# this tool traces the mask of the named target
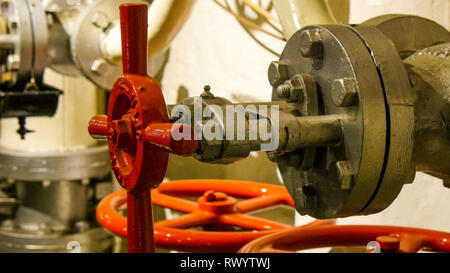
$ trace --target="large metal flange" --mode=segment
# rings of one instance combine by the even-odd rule
[[[122,75],[122,68],[120,63],[114,63],[106,59],[100,46],[102,38],[106,36],[113,26],[113,23],[119,21],[119,14],[117,10],[120,5],[131,2],[143,2],[145,1],[115,0],[99,1],[95,4],[89,5],[89,8],[83,9],[83,13],[78,19],[75,33],[71,37],[71,49],[73,60],[84,76],[99,86],[107,90],[111,90],[114,81]]]
[[[362,25],[352,29],[360,36],[370,52],[379,74],[385,96],[388,117],[387,124],[386,152],[384,166],[380,183],[371,200],[361,212],[363,214],[370,214],[379,212],[385,209],[393,202],[400,192],[404,184],[408,183],[412,183],[415,176],[415,166],[413,162],[414,134],[414,98],[407,71],[392,41],[387,38],[379,29],[373,26]]]
[[[34,49],[33,54],[33,65],[32,76],[35,82],[42,85],[43,80],[44,72],[49,63],[48,59],[49,55],[47,51],[48,49],[49,31],[47,25],[47,19],[45,11],[41,0],[28,0],[28,7],[30,14],[32,22],[33,34],[33,43]]]
[[[405,59],[419,50],[427,48],[437,44],[447,43],[450,42],[450,33],[442,26],[435,22],[428,19],[417,16],[397,14],[389,14],[376,17],[362,23],[362,26],[374,26],[384,33],[384,35],[393,42],[402,59]]]
[[[109,129],[108,136],[109,140],[108,142],[112,168],[121,186],[130,191],[136,190],[136,184],[143,188],[148,188],[158,185],[164,178],[167,168],[169,151],[163,149],[144,140],[145,136],[145,131],[152,123],[161,124],[168,123],[169,120],[164,99],[161,91],[157,83],[152,78],[136,75],[129,74],[119,79],[113,87],[110,98],[107,124]]]
[[[4,0],[0,2],[2,13],[5,17],[8,23],[8,32],[4,37],[9,39],[11,50],[8,54],[6,62],[5,72],[10,73],[9,79],[4,77],[4,81],[8,83],[7,88],[23,89],[30,81],[32,77],[37,84],[42,83],[44,71],[48,63],[48,55],[46,50],[48,42],[48,33],[46,17],[41,1],[35,0],[20,0],[14,1],[8,0]]]
[[[33,51],[33,43],[32,24],[28,9],[28,3],[24,0],[18,1],[3,1],[0,3],[2,10],[2,12],[5,16],[8,23],[7,28],[7,35],[10,37],[14,37],[11,48],[12,54],[7,54],[4,70],[10,73],[9,79],[5,79],[5,75],[2,75],[3,78],[2,82],[8,82],[7,88],[23,88],[30,79],[30,73],[32,69]]]
[[[316,156],[313,167],[308,170],[302,169],[302,149],[284,155],[277,161],[286,186],[296,202],[296,208],[302,214],[307,214],[319,219],[342,217],[359,214],[366,206],[378,187],[384,163],[387,127],[386,122],[386,107],[382,85],[379,78],[377,69],[365,45],[357,34],[346,26],[335,25],[333,26],[310,26],[299,31],[289,40],[279,62],[279,76],[289,79],[299,74],[310,74],[316,83],[318,91],[320,115],[335,115],[340,119],[342,130],[342,140],[340,146],[316,147]],[[277,96],[277,87],[275,83],[273,97],[275,101],[283,99]]]

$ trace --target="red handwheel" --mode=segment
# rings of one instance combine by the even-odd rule
[[[150,189],[159,185],[164,178],[167,169],[169,153],[184,155],[193,153],[197,147],[193,128],[188,125],[178,124],[170,124],[164,97],[156,81],[147,75],[147,38],[148,6],[144,4],[125,4],[120,6],[122,43],[123,77],[117,80],[111,92],[108,108],[108,116],[97,116],[91,119],[89,126],[89,133],[96,139],[107,139],[108,143],[112,169],[121,186],[128,191],[128,219],[129,225],[128,252],[154,252],[153,224],[150,193]],[[176,140],[171,136],[176,133],[189,132],[192,138]]]
[[[439,252],[450,252],[450,234],[442,232],[413,228],[386,226],[360,226],[356,225],[344,226],[325,225],[307,229],[301,228],[294,228],[282,231],[258,238],[244,246],[239,252],[242,253],[291,253],[303,250],[339,246],[366,246],[371,242],[375,242],[381,252],[399,252],[414,253],[424,249]]]
[[[293,206],[294,202],[284,187],[259,183],[227,180],[187,180],[185,181],[172,181],[161,184],[159,188],[152,190],[152,196],[153,204],[187,213],[183,216],[155,223],[155,242],[158,247],[175,250],[197,252],[234,252],[250,241],[265,235],[293,227],[289,225],[249,215],[247,213],[279,205]],[[127,196],[125,191],[119,191],[108,196],[100,203],[97,209],[97,219],[103,227],[120,236],[127,236],[127,219],[116,211],[125,204]],[[332,223],[334,221],[318,221],[301,228],[308,228]],[[241,227],[246,231],[223,231],[232,226]],[[180,197],[197,197],[197,203]],[[204,230],[191,230],[196,227],[200,227]]]

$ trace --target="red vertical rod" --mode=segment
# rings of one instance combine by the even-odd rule
[[[147,191],[134,193],[128,193],[127,198],[127,244],[129,253],[151,253],[155,252],[153,217],[151,198],[150,190]]]
[[[147,76],[147,59],[148,15],[148,6],[145,4],[125,4],[120,6],[121,28],[122,37],[123,71],[124,75],[131,74],[136,75]],[[154,240],[153,217],[150,189],[142,189],[138,187],[135,191],[129,192],[127,198],[127,210],[128,216],[127,225],[128,253],[150,253],[155,251]]]
[[[121,29],[122,41],[122,49],[123,71],[124,75],[130,74],[134,74],[143,76],[147,76],[148,36],[148,6],[145,4],[125,4],[120,6]]]

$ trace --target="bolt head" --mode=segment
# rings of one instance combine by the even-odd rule
[[[8,70],[11,71],[15,71],[19,70],[20,66],[20,56],[16,54],[11,54],[7,56],[6,65]]]
[[[134,127],[131,119],[125,117],[120,120],[117,121],[113,121],[111,125],[115,133],[116,134],[112,134],[116,137],[113,141],[113,142],[116,148],[121,149],[129,149],[133,148],[135,144]]]
[[[50,14],[50,13],[46,15],[46,20],[48,25],[53,25],[55,22],[53,15],[54,14]]]
[[[348,161],[338,161],[340,162],[336,162],[336,168],[338,177],[341,187],[341,189],[345,190],[349,190],[351,187],[352,179],[353,175],[353,171],[351,163]]]
[[[105,74],[106,73],[108,68],[108,64],[107,64],[106,60],[102,59],[95,59],[91,66],[91,71],[99,75]]]
[[[51,231],[52,230],[49,224],[45,223],[40,223],[38,226],[38,232],[42,234],[49,234]]]
[[[268,152],[266,153],[269,160],[275,163],[277,163],[280,156],[280,154],[276,151],[270,151],[272,152]]]
[[[42,186],[45,188],[47,188],[51,186],[52,182],[49,180],[46,180],[42,181]]]
[[[97,27],[102,29],[106,29],[111,23],[107,15],[101,12],[96,12],[92,17],[91,21],[93,25]]]
[[[14,224],[15,225],[13,220],[7,219],[8,220],[4,220],[1,224],[2,228],[5,229],[12,230],[14,228]]]
[[[299,188],[298,188],[296,192],[296,196],[295,200],[297,209],[301,215],[306,215],[310,214],[317,208],[318,202],[316,190],[311,186],[304,186]]]
[[[206,202],[217,202],[224,201],[227,199],[227,195],[225,193],[210,191],[208,191],[204,193],[204,197]]]
[[[450,190],[450,179],[444,179],[443,182],[444,187],[449,188]]]
[[[279,61],[275,61],[270,64],[268,71],[268,76],[271,86],[275,87],[281,84],[287,79],[288,75],[288,66]]]
[[[355,80],[350,78],[346,78],[344,79],[338,79],[334,81],[332,89],[332,99],[336,106],[341,107],[350,107],[355,105],[357,101],[356,102],[357,94],[357,85]]]
[[[75,223],[75,228],[80,232],[85,232],[89,230],[90,228],[90,223],[86,221],[79,221]]]
[[[306,86],[303,78],[302,75],[295,75],[288,83],[290,87],[290,92],[289,101],[292,102],[302,103],[304,101],[306,89]]]
[[[324,51],[323,44],[321,38],[321,36],[320,29],[309,29],[311,30],[306,30],[301,33],[300,40],[300,51],[302,56],[308,58],[314,58],[321,59],[323,56]]]

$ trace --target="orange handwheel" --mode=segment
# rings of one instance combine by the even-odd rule
[[[164,183],[158,188],[152,191],[153,204],[186,213],[180,217],[155,223],[155,242],[158,247],[175,250],[197,252],[234,252],[250,241],[265,235],[288,228],[292,228],[292,226],[248,215],[246,213],[283,204],[293,207],[294,203],[285,187],[251,182],[220,180],[187,180],[185,181],[173,181]],[[108,196],[100,203],[97,209],[97,219],[103,227],[120,236],[127,237],[127,219],[118,213],[118,209],[126,204],[126,191],[119,191]],[[240,227],[249,231],[226,232],[224,228],[234,226]],[[198,197],[198,201],[194,202],[180,197]],[[320,225],[331,221],[318,221],[312,225]],[[195,227],[202,227],[204,230],[191,230]],[[244,199],[239,202],[237,198]],[[308,229],[311,225],[303,227]]]
[[[263,236],[245,245],[239,252],[242,253],[288,253],[297,252],[303,250],[337,246],[365,246],[372,242],[376,242],[375,244],[380,252],[399,252],[414,253],[423,249],[440,252],[450,252],[450,234],[442,232],[413,228],[386,226],[362,226],[354,225],[344,226],[325,225],[307,229],[301,228],[293,228]]]

